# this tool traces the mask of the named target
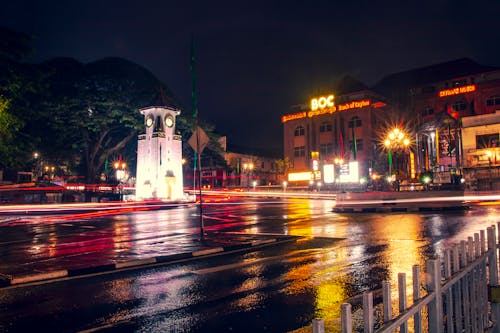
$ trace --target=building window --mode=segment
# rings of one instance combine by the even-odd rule
[[[305,157],[305,147],[303,146],[299,146],[301,147],[294,147],[294,157]]]
[[[495,147],[499,147],[499,135],[500,134],[496,133],[495,134],[477,135],[476,136],[476,149],[488,148]]]
[[[452,106],[452,109],[455,111],[461,111],[466,110],[467,106],[467,103],[464,101],[457,101],[459,102],[455,102]]]
[[[320,133],[327,132],[331,132],[332,130],[332,124],[328,122],[325,122],[321,123],[321,124],[319,128],[320,132]]]
[[[486,101],[486,105],[489,106],[500,105],[500,96],[491,96],[493,97],[489,97]]]
[[[454,87],[463,86],[467,84],[467,79],[463,79],[461,80],[457,80],[453,82],[453,85]]]
[[[349,128],[360,127],[361,127],[362,123],[360,118],[358,117],[354,117],[349,121],[348,126]]]
[[[422,88],[422,91],[424,94],[433,93],[435,92],[435,87],[433,86],[426,86]]]
[[[425,117],[431,115],[435,114],[434,113],[434,109],[433,108],[428,106],[429,107],[425,107],[422,112],[422,116]]]
[[[320,156],[328,156],[333,154],[333,144],[331,143],[327,143],[325,144],[320,144]]]
[[[361,139],[356,139],[356,151],[363,151],[363,140]],[[349,141],[349,148],[352,152],[353,151],[353,140]]]
[[[294,132],[294,136],[304,136],[305,134],[305,130],[303,126],[300,126],[296,127]]]

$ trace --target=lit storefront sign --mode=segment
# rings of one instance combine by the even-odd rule
[[[358,183],[359,181],[359,165],[357,161],[353,161],[346,164],[341,165],[339,178],[341,183]]]
[[[467,93],[472,92],[476,90],[476,86],[474,85],[468,85],[466,86],[458,87],[439,91],[439,97],[445,97],[450,96]]]
[[[330,184],[334,183],[335,179],[334,170],[334,164],[326,164],[324,165],[323,166],[323,175],[324,177],[323,182],[326,184]]]
[[[317,98],[315,98],[311,99],[311,110],[314,111],[320,109],[329,108],[334,106],[334,95],[330,95],[328,96],[324,96]]]
[[[314,174],[312,172],[308,171],[309,172],[303,172],[289,173],[288,176],[288,181],[292,182],[295,181],[308,181],[314,178]]]
[[[358,101],[355,101],[339,105],[338,107],[338,111],[343,111],[353,109],[366,107],[370,106],[370,100],[362,100]]]
[[[308,117],[310,118],[326,114],[331,114],[337,111],[343,111],[362,108],[368,107],[371,105],[371,101],[367,99],[368,100],[362,100],[354,101],[342,104],[336,106],[334,105],[330,107],[319,108],[306,112],[301,112],[282,116],[282,124],[288,121],[300,119]]]
[[[290,114],[282,116],[282,123],[284,123],[288,121],[293,120],[304,118],[308,115],[307,114],[306,112],[300,112],[298,113]]]

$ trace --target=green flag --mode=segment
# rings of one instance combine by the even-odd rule
[[[392,168],[393,163],[391,151],[389,149],[388,154],[388,158],[389,168]]]
[[[354,125],[352,128],[351,126],[352,132],[352,149],[353,159],[356,160],[357,158],[357,146],[355,133],[354,129]]]

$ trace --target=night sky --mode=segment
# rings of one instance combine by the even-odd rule
[[[328,92],[333,82],[344,75],[351,75],[371,86],[385,75],[464,57],[468,57],[484,65],[500,66],[500,1],[425,0],[421,1],[229,1],[128,1],[124,0],[48,1],[30,1],[16,0],[2,3],[0,14],[0,25],[35,36],[36,55],[28,61],[38,62],[57,56],[73,57],[84,63],[111,56],[122,57],[144,66],[165,83],[186,107],[185,112],[191,112],[191,91],[189,65],[191,34],[196,43],[198,105],[200,117],[214,124],[217,132],[228,136],[228,144],[281,151],[282,143],[281,115],[288,112],[291,105],[307,102],[313,96]]]

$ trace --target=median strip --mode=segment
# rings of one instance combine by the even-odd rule
[[[251,246],[256,246],[260,245],[267,244],[271,243],[276,242],[276,239],[269,239],[265,240],[256,240],[251,242]]]
[[[223,252],[225,250],[221,247],[218,247],[214,248],[202,250],[192,252],[192,256],[194,257],[206,255],[217,253],[219,252]]]
[[[44,280],[60,278],[69,276],[68,275],[68,271],[66,270],[56,270],[58,271],[53,271],[49,272],[36,274],[17,277],[13,277],[10,281],[11,286],[12,285],[26,283]]]
[[[139,259],[130,261],[122,262],[115,263],[115,268],[118,269],[131,267],[138,266],[146,265],[151,264],[155,264],[156,262],[156,258],[152,257],[154,258]]]

